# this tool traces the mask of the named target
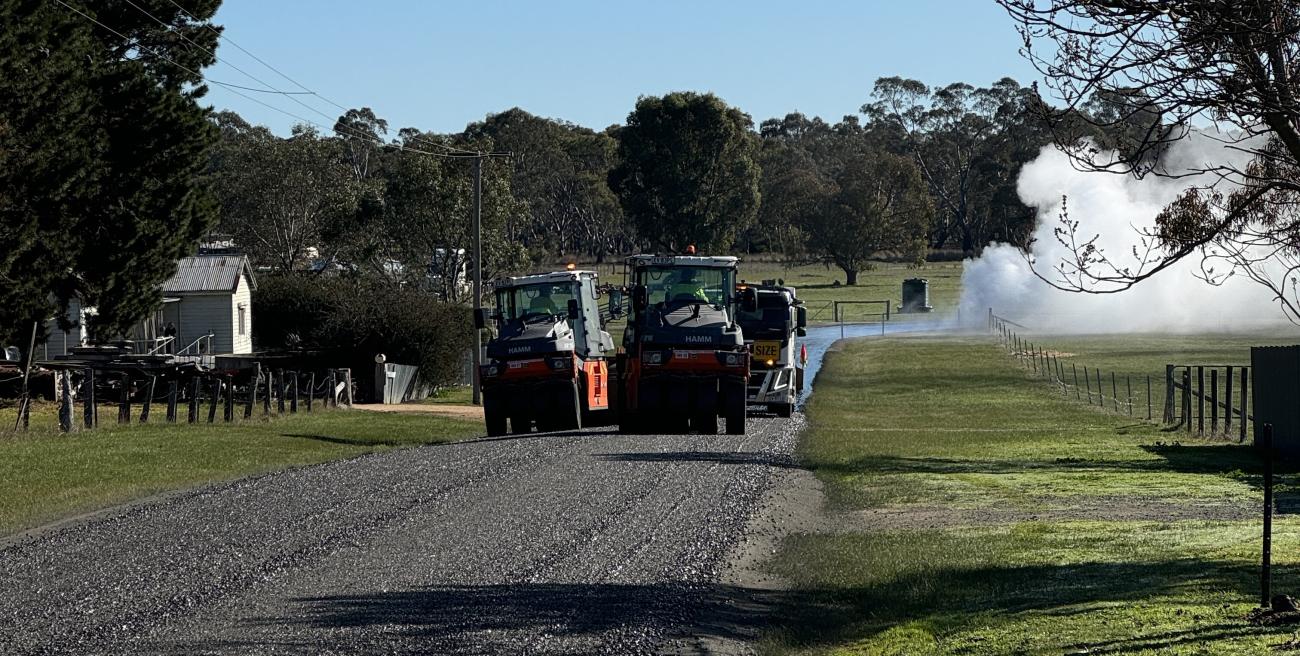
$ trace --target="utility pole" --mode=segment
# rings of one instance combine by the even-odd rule
[[[473,254],[474,266],[472,291],[473,295],[473,306],[476,313],[482,308],[482,274],[481,219],[482,171],[484,154],[480,152],[474,159],[473,201]],[[482,331],[476,328],[474,342],[472,384],[473,382],[472,401],[473,405],[481,405],[480,368],[482,361]]]

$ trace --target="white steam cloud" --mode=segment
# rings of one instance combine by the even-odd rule
[[[1035,275],[1021,250],[1001,243],[985,249],[980,258],[966,261],[962,280],[961,317],[982,320],[990,308],[999,315],[1041,332],[1074,333],[1162,332],[1238,332],[1291,326],[1268,290],[1240,274],[1215,287],[1194,276],[1201,263],[1197,253],[1125,291],[1112,294],[1073,293],[1055,289]],[[1086,239],[1099,234],[1098,245],[1120,266],[1138,263],[1131,251],[1140,241],[1138,230],[1154,227],[1154,219],[1163,207],[1192,185],[1205,184],[1206,180],[1147,177],[1141,181],[1128,175],[1078,171],[1063,152],[1049,146],[1034,160],[1024,166],[1018,180],[1018,195],[1026,205],[1037,208],[1038,219],[1033,250],[1034,268],[1053,281],[1060,275],[1053,268],[1072,253],[1056,237],[1063,196],[1067,198],[1069,218],[1080,223],[1078,237]],[[1169,171],[1186,170],[1210,162],[1244,164],[1242,152],[1224,148],[1220,140],[1194,135],[1175,144],[1165,161]]]

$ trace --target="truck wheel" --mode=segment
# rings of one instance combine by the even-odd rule
[[[793,411],[793,403],[778,403],[769,405],[771,411],[781,418],[788,418],[792,417]]]
[[[640,425],[635,416],[631,413],[626,411],[620,414],[618,425],[620,434],[638,434],[640,431]]]
[[[726,433],[732,435],[742,435],[746,433],[747,394],[746,386],[743,382],[727,384],[724,393],[724,404],[726,424]]]
[[[574,384],[569,388],[560,392],[557,407],[557,430],[580,430],[583,425],[582,419],[583,415],[581,397],[578,385]]]
[[[483,402],[484,412],[487,434],[490,437],[498,437],[507,434],[507,417],[500,403],[490,396],[486,396]]]
[[[548,413],[538,414],[536,421],[536,428],[539,433],[551,432],[557,430],[558,421],[557,418]]]
[[[698,433],[708,435],[718,434],[718,418],[716,414],[716,410],[710,410],[710,411],[702,413],[691,419],[692,426]]]
[[[525,434],[531,432],[531,417],[525,412],[517,412],[510,417],[511,429],[512,434]]]

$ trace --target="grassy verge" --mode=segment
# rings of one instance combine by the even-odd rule
[[[781,279],[798,289],[799,296],[811,305],[828,301],[890,300],[895,307],[900,302],[902,281],[911,278],[924,278],[929,281],[930,301],[936,312],[929,315],[914,315],[918,318],[943,316],[955,310],[959,300],[961,288],[962,263],[931,263],[919,268],[890,263],[877,263],[873,269],[860,272],[857,285],[850,287],[843,285],[845,278],[841,270],[820,265],[785,266],[777,262],[746,262],[742,260],[739,277],[752,281],[767,279]]]
[[[420,402],[425,404],[446,405],[467,405],[472,403],[473,390],[471,385],[458,385],[439,388],[434,395]]]
[[[1257,654],[1289,639],[1290,630],[1253,627],[1244,618],[1257,594],[1259,470],[1250,448],[1211,441],[1179,444],[1156,428],[1067,401],[1017,368],[998,348],[982,340],[910,338],[853,343],[827,361],[808,411],[811,421],[800,454],[826,486],[832,531],[790,538],[771,567],[794,585],[781,627],[772,631],[764,647],[774,653],[895,654]],[[1293,591],[1299,581],[1295,555],[1300,545],[1300,523],[1285,515],[1277,523],[1275,588]]]
[[[390,449],[462,439],[481,434],[481,424],[436,416],[418,416],[335,410],[231,424],[166,425],[160,423],[119,427],[106,422],[97,430],[66,435],[40,430],[18,436],[0,434],[0,536],[66,517],[115,505],[151,494],[295,466],[306,465]],[[33,420],[45,423],[52,408],[42,407]]]

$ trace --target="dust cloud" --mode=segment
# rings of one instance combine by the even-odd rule
[[[1054,282],[1061,276],[1054,268],[1072,253],[1055,235],[1065,195],[1070,219],[1080,223],[1078,235],[1083,240],[1099,234],[1098,244],[1119,267],[1138,264],[1133,248],[1141,242],[1139,230],[1154,227],[1154,219],[1163,207],[1190,186],[1209,183],[1197,177],[1177,179],[1150,176],[1139,180],[1130,175],[1079,171],[1066,154],[1050,146],[1023,168],[1017,184],[1020,199],[1038,212],[1032,267],[1022,250],[1002,243],[985,248],[980,258],[965,261],[960,315],[970,324],[985,319],[989,310],[1038,332],[1073,333],[1172,332],[1252,332],[1285,328],[1288,334],[1296,332],[1267,288],[1237,273],[1221,285],[1212,285],[1195,276],[1202,264],[1198,253],[1123,292],[1111,294],[1074,293],[1055,289],[1035,275],[1034,270]],[[1195,134],[1175,144],[1164,161],[1168,171],[1188,170],[1212,162],[1241,162],[1243,153],[1225,148],[1220,140]]]

